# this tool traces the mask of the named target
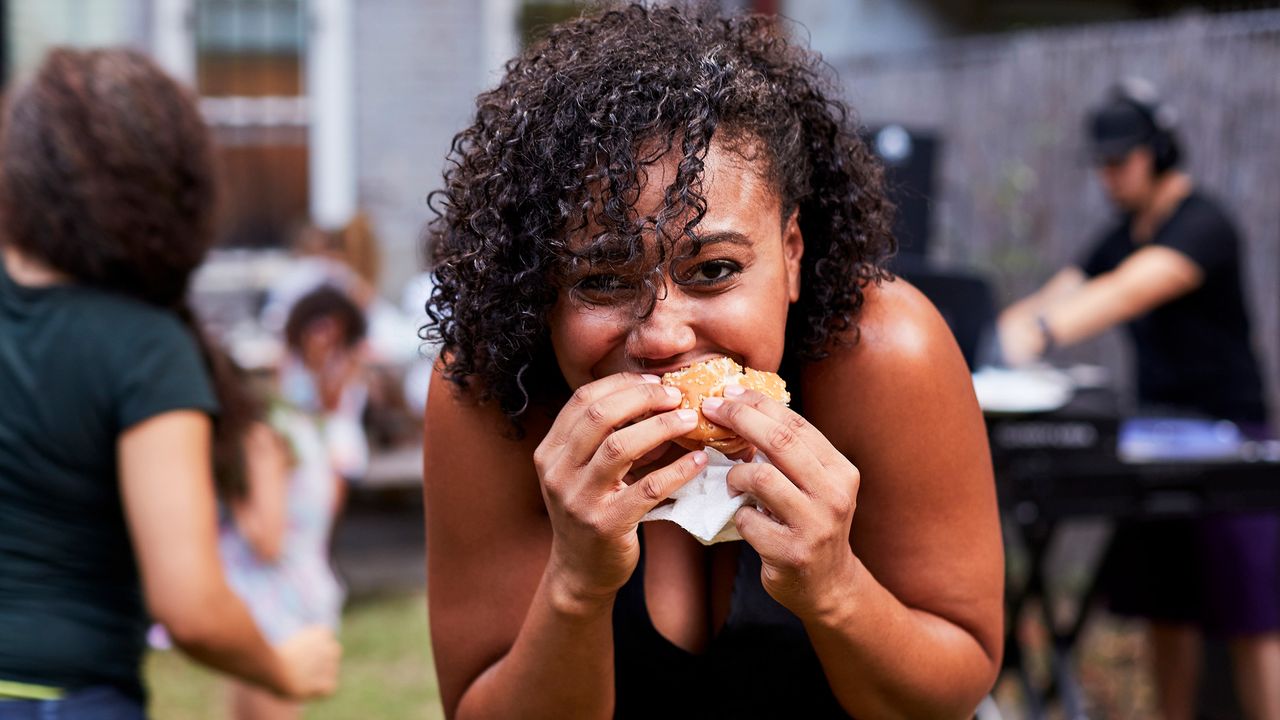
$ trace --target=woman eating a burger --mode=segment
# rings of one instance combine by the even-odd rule
[[[437,286],[428,308],[444,350],[429,397],[425,466],[430,624],[444,707],[449,717],[968,717],[996,679],[1002,641],[1002,550],[985,431],[965,364],[941,317],[918,292],[883,269],[894,245],[878,167],[813,54],[788,42],[770,19],[633,5],[560,25],[510,63],[502,83],[478,99],[476,120],[456,138],[430,239]],[[716,448],[739,460],[725,475],[728,493],[750,499],[731,518],[743,541],[706,545],[676,524],[640,520],[723,457]]]
[[[211,138],[194,97],[137,50],[52,48],[31,76],[10,86],[0,114],[0,471],[0,720],[140,720],[148,716],[143,667],[148,625],[160,622],[177,647],[198,663],[295,702],[327,695],[336,687],[341,650],[329,629],[310,625],[270,645],[228,582],[220,563],[212,455],[233,457],[248,424],[239,385],[202,338],[186,302],[188,281],[214,240],[215,176]]]

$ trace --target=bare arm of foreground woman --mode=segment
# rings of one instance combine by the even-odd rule
[[[424,463],[429,601],[432,641],[446,716],[460,718],[604,718],[613,714],[614,696],[611,613],[615,594],[635,568],[638,557],[637,524],[641,516],[699,471],[706,456],[693,452],[629,485],[623,481],[634,460],[665,441],[685,433],[696,423],[671,410],[680,402],[651,379],[629,373],[610,376],[581,387],[552,423],[530,412],[527,439],[512,441],[505,417],[491,405],[477,407],[436,374],[428,398]],[[655,415],[615,431],[628,421],[651,413]]]
[[[340,648],[328,629],[306,629],[273,649],[261,635],[243,603],[227,586],[218,553],[215,503],[210,458],[211,422],[203,412],[185,410],[166,412],[132,426],[118,439],[119,469],[122,498],[142,578],[144,594],[153,617],[166,627],[178,647],[203,664],[262,686],[286,697],[302,700],[331,694],[336,687]]]
[[[758,497],[774,518],[747,506],[737,515],[739,530],[762,556],[762,582],[771,595],[802,619],[838,700],[857,718],[969,718],[998,673],[1002,639],[1003,562],[998,515],[985,429],[967,369],[943,321],[918,292],[903,282],[867,289],[859,342],[808,368],[802,380],[804,418],[756,393],[748,392],[707,415],[738,430],[767,454],[775,465],[740,466],[729,474],[730,486]]]

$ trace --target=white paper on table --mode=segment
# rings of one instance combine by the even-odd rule
[[[975,392],[980,406],[984,411],[1013,413],[1044,412],[1058,409],[1066,405],[1074,395],[1075,386],[1070,377],[1061,371],[1050,368],[1018,369],[983,367],[972,375]]]
[[[732,467],[743,462],[729,459],[721,453],[709,447],[705,449],[709,462],[702,472],[671,495],[672,502],[658,506],[645,515],[641,521],[666,520],[676,523],[705,545],[742,539],[733,520],[736,510],[752,499],[747,495],[730,496],[727,484],[727,474]],[[761,453],[757,453],[751,462],[768,462],[767,458]]]

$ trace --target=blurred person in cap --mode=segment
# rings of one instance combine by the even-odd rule
[[[0,524],[0,718],[131,719],[146,716],[141,667],[149,616],[165,626],[180,649],[203,664],[294,700],[323,696],[336,688],[339,648],[329,629],[308,626],[273,646],[260,634],[245,606],[230,589],[219,562],[211,445],[241,432],[238,414],[224,401],[236,388],[219,374],[185,304],[188,280],[211,243],[214,181],[208,134],[192,97],[143,56],[130,50],[59,50],[48,54],[32,80],[18,85],[6,99],[0,131]]]
[[[1173,112],[1146,81],[1134,78],[1119,82],[1102,103],[1088,114],[1086,129],[1100,183],[1119,215],[1077,264],[1062,269],[1037,292],[1006,309],[999,322],[1002,349],[1009,364],[1027,364],[1059,347],[1074,344],[1125,323],[1134,344],[1139,406],[1232,420],[1248,435],[1265,436],[1267,415],[1259,365],[1252,349],[1241,274],[1242,242],[1224,207],[1197,187],[1181,165],[1182,153]],[[1238,697],[1249,718],[1280,718],[1280,519],[1273,515],[1249,515],[1121,524],[1102,572],[1115,612],[1149,618],[1159,704],[1166,719],[1193,718],[1198,689],[1201,630],[1230,637]]]

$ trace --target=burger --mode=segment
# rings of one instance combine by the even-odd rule
[[[750,448],[751,444],[731,430],[713,423],[702,414],[702,402],[709,397],[722,397],[725,386],[734,384],[760,392],[781,403],[788,404],[791,399],[784,380],[778,374],[743,367],[729,357],[721,357],[693,364],[683,369],[663,374],[661,384],[678,388],[683,395],[680,408],[694,409],[699,413],[698,423],[690,432],[674,440],[676,444],[690,450],[711,447],[727,455],[732,455]]]

